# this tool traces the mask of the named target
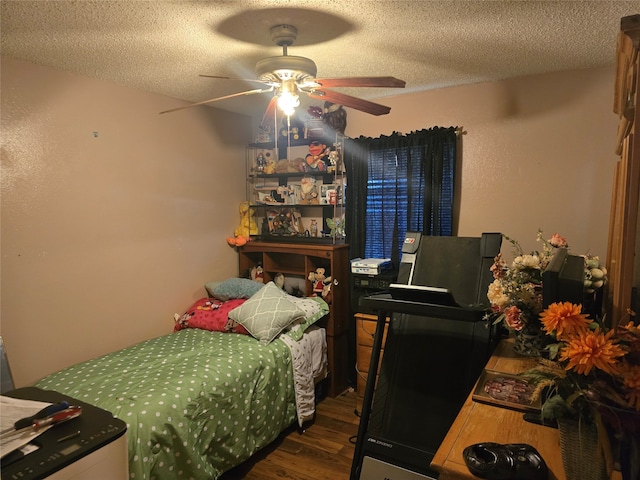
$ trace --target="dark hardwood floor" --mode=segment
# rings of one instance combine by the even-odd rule
[[[356,406],[356,394],[351,390],[335,398],[325,398],[317,404],[315,421],[302,432],[296,428],[291,428],[281,434],[277,440],[244,463],[224,474],[220,480],[235,480],[239,479],[256,480],[345,480],[349,478],[359,421],[359,417],[355,414]]]

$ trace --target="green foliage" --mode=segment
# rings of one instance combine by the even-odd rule
[[[541,413],[542,418],[546,420],[554,420],[567,417],[571,415],[571,410],[568,405],[564,398],[563,399],[561,395],[557,394],[547,399],[544,403]]]

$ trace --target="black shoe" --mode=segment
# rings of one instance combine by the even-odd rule
[[[527,444],[501,444],[488,442],[471,445],[465,448],[463,452],[463,456],[466,464],[471,473],[479,477],[491,480],[548,480],[548,469],[545,462],[535,448]]]

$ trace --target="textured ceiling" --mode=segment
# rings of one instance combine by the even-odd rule
[[[335,89],[345,93],[384,103],[384,96],[554,71],[614,65],[617,34],[622,16],[640,13],[640,1],[485,1],[400,1],[294,0],[164,1],[52,0],[46,1],[4,0],[0,1],[1,53],[7,56],[193,102],[256,88],[256,84],[242,81],[201,78],[199,74],[254,78],[253,68],[258,60],[283,53],[271,42],[269,27],[283,23],[296,25],[300,36],[287,53],[311,58],[318,65],[318,77],[392,75],[406,81],[406,89]],[[212,106],[250,115],[261,115],[270,97],[264,94],[219,101]]]

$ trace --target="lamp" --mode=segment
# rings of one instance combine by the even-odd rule
[[[290,116],[295,112],[295,108],[300,105],[300,101],[299,97],[295,91],[295,80],[292,79],[282,80],[281,90],[278,96],[277,105],[285,115]]]

